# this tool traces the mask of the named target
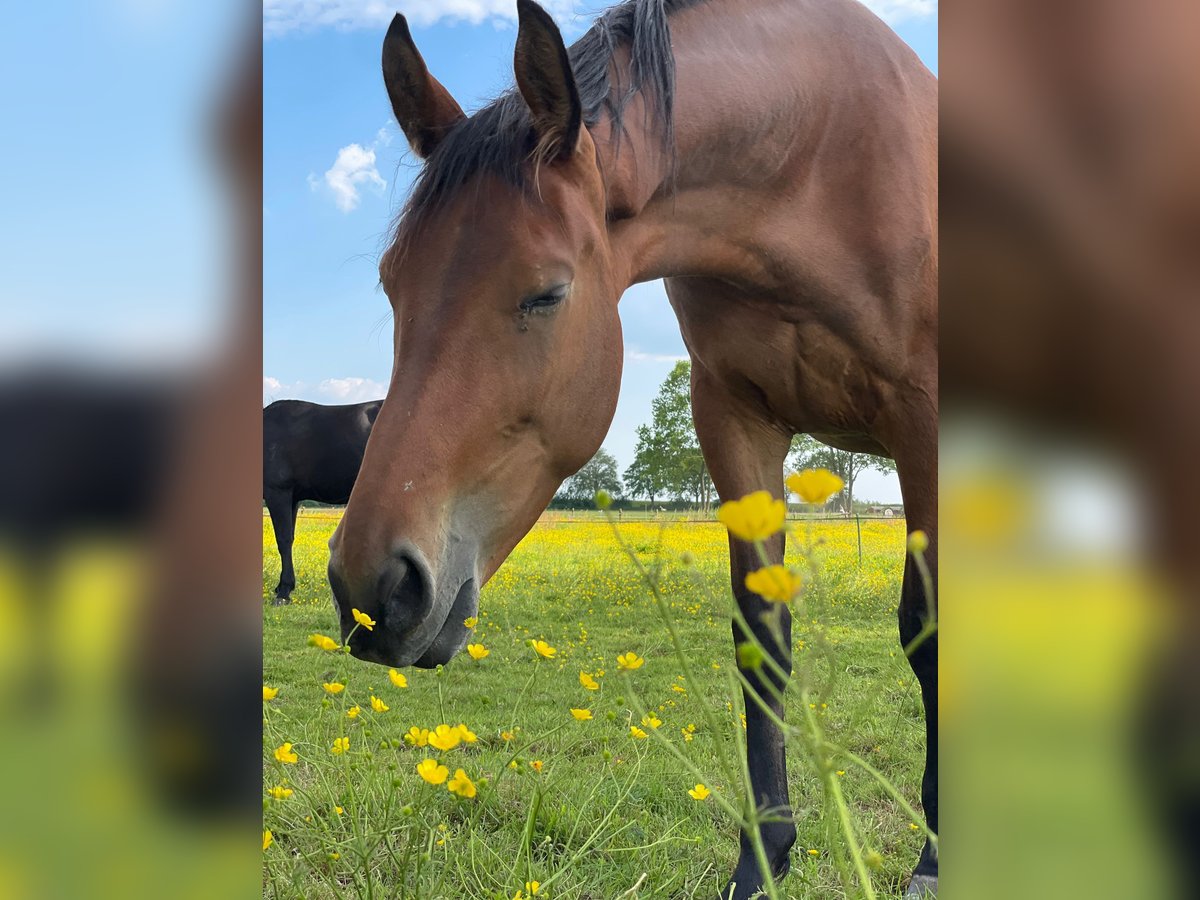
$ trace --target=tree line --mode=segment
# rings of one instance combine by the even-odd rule
[[[650,422],[638,427],[634,460],[621,475],[617,461],[604,447],[576,473],[564,482],[551,506],[590,506],[597,492],[602,490],[619,499],[630,502],[643,501],[653,505],[686,505],[707,509],[716,502],[716,494],[695,433],[690,404],[690,362],[679,361],[664,381],[652,403]],[[826,468],[840,476],[847,487],[828,501],[826,509],[850,512],[854,509],[854,484],[863,471],[895,472],[895,464],[891,459],[832,448],[805,434],[794,437],[785,467],[790,471],[812,468]]]

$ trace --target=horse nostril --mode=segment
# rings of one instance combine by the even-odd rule
[[[419,562],[405,555],[401,555],[396,558],[388,578],[389,587],[386,592],[382,611],[389,628],[401,634],[411,631],[424,621],[431,609],[433,597],[429,577]]]

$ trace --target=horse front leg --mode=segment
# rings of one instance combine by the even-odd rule
[[[692,405],[697,432],[709,470],[721,501],[735,500],[753,491],[764,490],[783,498],[783,464],[790,445],[791,432],[758,414],[747,404],[730,397],[722,387],[707,380],[699,366],[693,364]],[[783,721],[786,680],[778,677],[768,663],[753,669],[741,669],[750,686],[745,692],[747,762],[754,799],[761,818],[760,834],[766,862],[775,877],[785,876],[789,868],[789,852],[797,837],[788,794],[784,737],[775,720]],[[791,672],[791,620],[788,608],[769,605],[745,587],[745,575],[765,565],[754,545],[730,536],[730,566],[733,595],[752,636],[772,655],[781,673]],[[742,833],[738,864],[721,897],[725,900],[746,900],[761,890],[764,878],[751,834]],[[783,562],[784,538],[781,532],[766,542],[767,564]],[[733,624],[734,648],[750,639],[736,619]],[[766,704],[768,715],[751,691]],[[768,625],[768,613],[777,625]]]
[[[920,554],[926,570],[922,572],[913,555],[907,556],[898,614],[900,639],[920,686],[926,724],[926,756],[921,787],[921,799],[929,831],[938,834],[938,634],[935,628],[927,629],[927,623],[937,621],[937,486],[936,424],[931,423],[926,430],[931,436],[913,452],[903,451],[896,454],[898,473],[905,505],[908,532],[923,531],[929,543]],[[929,898],[936,896],[938,881],[938,858],[935,845],[927,839],[904,897]]]
[[[295,578],[292,552],[298,503],[294,502],[291,490],[281,489],[271,489],[265,492],[265,500],[272,524],[281,561],[280,578],[275,590],[274,605],[283,605],[290,602],[290,597],[295,588]]]

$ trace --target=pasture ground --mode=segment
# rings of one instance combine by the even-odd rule
[[[441,671],[405,670],[407,688],[396,688],[384,668],[308,645],[311,632],[338,637],[324,572],[337,510],[313,510],[300,517],[294,551],[298,585],[291,607],[269,605],[280,567],[268,519],[263,517],[264,683],[280,690],[264,707],[264,790],[281,784],[295,792],[284,800],[264,796],[264,824],[274,843],[263,852],[265,897],[513,898],[529,881],[540,881],[539,899],[714,898],[736,859],[737,829],[716,804],[688,796],[696,780],[660,740],[663,736],[710,776],[704,782],[714,791],[736,794],[740,787],[719,775],[718,752],[734,750],[741,700],[730,681],[733,670],[726,532],[719,524],[670,518],[621,522],[621,535],[648,566],[661,566],[661,586],[700,689],[689,692],[651,595],[600,514],[546,514],[482,592],[475,638],[490,654],[477,662],[464,653]],[[920,694],[898,644],[895,620],[905,545],[904,521],[863,521],[861,566],[853,521],[798,524],[815,543],[820,572],[794,628],[798,670],[817,644],[833,648],[833,676],[817,705],[829,740],[869,760],[916,807],[923,750]],[[878,854],[875,887],[881,896],[897,896],[918,854],[923,835],[880,785],[862,770],[839,762],[843,787],[865,848]],[[830,856],[829,825],[815,768],[796,747],[788,754],[791,792],[799,836],[782,893],[794,899],[846,896]],[[479,739],[446,752],[408,746],[403,737],[412,726],[432,728],[440,723],[468,725]],[[430,756],[479,783],[478,797],[466,801],[420,779],[415,766]],[[662,722],[648,740],[630,736],[646,709]],[[634,672],[618,672],[616,657],[632,650],[646,661]],[[290,741],[299,762],[280,764],[273,749]],[[553,660],[538,657],[528,643],[542,639],[557,649]],[[330,748],[339,737],[349,737],[350,752],[334,755]],[[345,682],[345,692],[328,696],[322,683]],[[581,671],[596,677],[598,691],[581,686]],[[575,721],[570,708],[590,709],[591,721]],[[371,711],[372,694],[390,707],[385,713]],[[704,706],[719,726],[709,729]]]

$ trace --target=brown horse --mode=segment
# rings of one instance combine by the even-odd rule
[[[432,666],[450,661],[468,639],[463,619],[476,613],[479,590],[535,521],[561,482],[591,457],[606,434],[617,400],[623,353],[617,301],[635,283],[663,277],[692,360],[692,400],[696,430],[720,497],[727,501],[762,488],[783,497],[782,469],[793,433],[812,433],[841,448],[889,455],[897,461],[909,524],[930,534],[929,559],[936,574],[937,455],[937,230],[936,81],[906,44],[854,0],[636,0],[608,10],[569,51],[550,17],[532,0],[520,0],[514,89],[469,118],[427,70],[402,17],[396,16],[383,45],[383,73],[393,110],[415,152],[426,161],[379,269],[395,315],[393,377],[344,518],[331,542],[330,579],[345,635],[355,606],[379,622],[350,641],[355,656],[391,665]],[[754,703],[747,703],[749,769],[763,808],[789,809],[782,734]],[[931,829],[937,830],[936,641],[927,641],[912,660],[925,704],[929,741],[922,797]],[[758,629],[763,602],[744,587],[745,572],[760,565],[750,546],[730,540],[732,586],[745,618]],[[906,569],[899,618],[904,643],[921,629],[928,603],[911,564]],[[775,873],[785,873],[796,830],[789,818],[766,826],[764,838]],[[732,897],[749,898],[763,881],[744,835]],[[936,887],[937,854],[925,847],[910,890]],[[781,536],[768,549],[777,562],[784,552]]]

